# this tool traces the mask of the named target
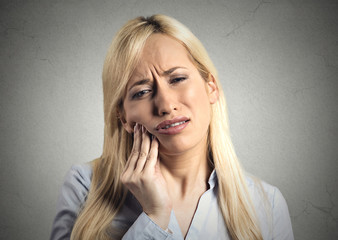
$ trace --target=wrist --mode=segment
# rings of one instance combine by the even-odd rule
[[[170,219],[171,212],[171,208],[165,208],[155,212],[149,213],[145,212],[151,220],[164,230],[167,231]]]

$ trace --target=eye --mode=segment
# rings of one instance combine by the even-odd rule
[[[181,82],[187,79],[186,77],[177,77],[170,80],[171,85],[172,84],[176,84],[175,83]]]
[[[132,94],[132,99],[138,99],[142,97],[146,94],[152,91],[150,90],[142,90],[138,92],[133,95]]]

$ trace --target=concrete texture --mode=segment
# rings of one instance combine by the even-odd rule
[[[76,0],[46,1],[2,0],[0,4],[0,87],[1,111],[0,192],[1,196],[0,239],[48,239],[55,212],[56,199],[65,174],[72,164],[89,161],[101,155],[103,140],[103,114],[101,72],[106,51],[115,32],[128,20],[137,16],[163,13],[178,19],[190,28],[205,45],[218,70],[227,97],[234,145],[245,169],[270,183],[279,187],[287,200],[293,224],[295,239],[338,239],[338,175],[338,146],[338,2],[334,0],[272,0],[268,1],[244,0],[136,1],[84,1]]]

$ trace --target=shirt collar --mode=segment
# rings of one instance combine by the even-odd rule
[[[209,178],[208,182],[210,189],[213,189],[215,186],[217,182],[217,176],[215,168],[211,173]]]

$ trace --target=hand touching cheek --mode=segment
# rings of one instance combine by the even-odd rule
[[[160,168],[160,163],[158,155],[158,148],[159,144],[156,138],[151,139],[150,135],[146,128],[136,123],[134,130],[134,142],[131,154],[128,159],[126,166],[121,176],[121,181],[137,199],[141,205],[145,213],[156,223],[162,228],[166,229],[169,223],[172,206],[172,202],[169,196],[166,182],[162,175]]]

